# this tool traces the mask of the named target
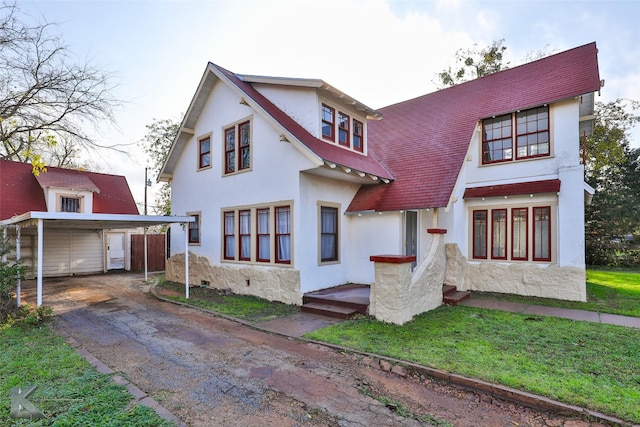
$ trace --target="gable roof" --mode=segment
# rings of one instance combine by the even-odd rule
[[[333,93],[338,93],[338,90],[317,79],[289,79],[254,76],[245,76],[231,72],[213,63],[209,63],[198,88],[191,102],[187,112],[161,171],[160,180],[169,180],[185,143],[193,136],[193,129],[205,102],[215,83],[216,78],[224,82],[240,96],[243,100],[277,127],[290,142],[294,142],[319,166],[326,162],[345,167],[387,180],[393,180],[394,176],[373,156],[366,156],[341,148],[334,144],[330,144],[315,137],[252,86],[251,82],[267,84],[281,84],[311,87],[322,87]],[[361,109],[374,117],[379,117],[379,113],[354,100]]]
[[[81,171],[52,167],[47,167],[47,172],[41,172],[37,178],[32,172],[32,165],[25,163],[4,160],[0,160],[0,220],[6,219],[29,212],[46,212],[47,208],[43,188],[52,186],[73,189],[77,191],[93,191],[93,213],[100,214],[139,214],[138,210],[125,177],[121,176]]]
[[[383,120],[369,122],[368,127],[369,152],[377,157],[395,176],[396,180],[389,185],[362,186],[347,210],[351,212],[399,210],[403,209],[444,207],[448,204],[475,128],[480,119],[555,102],[599,90],[601,86],[598,68],[596,43],[591,43],[526,64],[380,109]]]

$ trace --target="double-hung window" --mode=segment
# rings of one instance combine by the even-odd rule
[[[339,144],[346,147],[350,147],[350,117],[342,112],[338,112],[338,140]]]
[[[228,211],[224,213],[224,220],[223,224],[224,232],[224,259],[229,260],[235,259],[235,211]]]
[[[549,156],[551,152],[550,133],[549,106],[539,107],[485,119],[482,122],[482,163],[487,164],[505,162]]]
[[[224,159],[225,157],[224,170],[224,174],[231,174],[239,171],[246,170],[251,168],[251,121],[244,121],[244,122],[228,127],[224,131]]]
[[[335,109],[322,103],[322,137],[331,141],[334,141],[335,113]]]
[[[338,219],[338,207],[320,206],[320,262],[327,262],[338,261],[338,248],[339,236],[338,232],[339,228]]]
[[[200,244],[200,215],[196,214],[188,213],[189,216],[193,216],[196,220],[193,222],[188,222],[188,244]]]
[[[198,165],[199,169],[207,168],[211,166],[211,140],[210,136],[206,136],[208,137],[203,138],[198,141],[198,152],[199,150]]]
[[[240,210],[239,213],[239,252],[240,250],[239,259],[242,260],[247,261],[251,260],[251,210]]]
[[[291,263],[291,233],[290,206],[281,206],[275,208],[275,236],[276,252],[275,263]]]
[[[353,122],[353,149],[360,152],[363,152],[364,146],[364,127],[363,123],[359,121],[354,119]]]
[[[258,262],[270,262],[270,254],[271,240],[270,235],[270,208],[261,208],[256,210],[256,218],[257,224],[256,228],[257,238],[257,253],[256,258]]]
[[[486,259],[520,261],[545,261],[550,262],[552,258],[552,248],[551,207],[546,205],[539,207],[520,207],[472,210],[472,242],[471,255],[473,259]]]

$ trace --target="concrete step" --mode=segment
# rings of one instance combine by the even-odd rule
[[[303,312],[325,316],[330,317],[342,319],[348,319],[355,314],[358,313],[358,310],[354,308],[339,306],[335,305],[310,302],[312,303],[306,303],[301,306],[301,311]]]
[[[443,297],[454,293],[457,291],[457,287],[452,285],[443,285],[442,288]]]
[[[443,296],[443,303],[447,305],[451,305],[456,306],[460,304],[463,301],[471,297],[471,292],[467,291],[456,291],[447,295]]]

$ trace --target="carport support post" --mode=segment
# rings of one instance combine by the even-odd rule
[[[189,300],[189,239],[188,222],[185,225],[185,298]]]
[[[16,262],[19,262],[21,257],[21,230],[20,226],[16,226]],[[21,303],[21,276],[22,275],[18,274],[17,281],[16,292],[16,296],[17,306],[20,307]]]
[[[42,305],[42,285],[43,263],[43,219],[39,218],[37,224],[38,243],[37,256],[38,257],[37,264],[37,305],[38,307]]]
[[[149,281],[148,280],[148,265],[147,256],[148,258],[147,251],[147,227],[144,227],[144,258],[145,282]]]

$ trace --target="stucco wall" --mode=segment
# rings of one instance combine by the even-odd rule
[[[284,268],[240,265],[213,265],[207,257],[190,252],[189,257],[189,285],[200,285],[205,283],[209,286],[218,289],[230,289],[234,294],[252,295],[272,301],[279,301],[289,304],[302,305],[302,294],[300,290],[300,275],[298,270]],[[185,257],[183,253],[172,256],[166,262],[166,278],[177,283],[185,283]]]
[[[434,309],[442,304],[442,284],[444,279],[446,262],[444,246],[444,240],[442,235],[433,235],[425,255],[412,274],[411,269],[411,263],[395,264],[397,263],[375,262],[375,282],[371,287],[369,313],[379,320],[396,324],[403,324],[411,320],[416,315]]]
[[[586,301],[586,273],[584,268],[551,264],[530,263],[470,262],[464,257],[455,244],[446,244],[446,275],[444,280],[445,284],[457,286],[459,290],[507,293],[530,296],[578,301]]]

